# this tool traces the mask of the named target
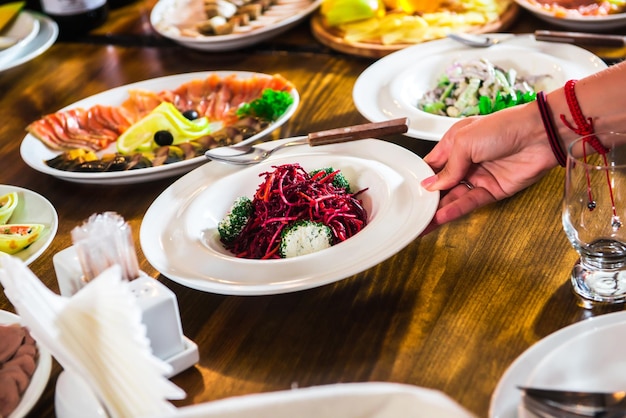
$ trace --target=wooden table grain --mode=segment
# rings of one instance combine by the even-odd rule
[[[262,296],[225,296],[188,289],[164,277],[147,262],[139,245],[139,231],[144,214],[154,200],[178,177],[138,184],[110,186],[70,183],[34,171],[21,160],[19,148],[28,123],[90,95],[133,82],[178,73],[213,70],[235,70],[282,74],[297,86],[302,102],[294,117],[273,135],[277,138],[364,122],[352,100],[352,88],[359,74],[375,61],[334,52],[314,41],[307,20],[281,37],[240,51],[209,53],[185,49],[157,36],[150,27],[149,14],[154,0],[139,1],[112,11],[106,24],[81,39],[56,42],[49,50],[32,61],[0,73],[0,183],[28,188],[48,198],[59,213],[59,229],[53,243],[29,268],[51,289],[59,291],[52,265],[52,255],[71,245],[70,231],[93,214],[113,210],[125,218],[132,227],[142,270],[176,292],[185,335],[199,345],[200,362],[171,379],[188,394],[177,406],[187,405],[241,395],[336,383],[375,381],[404,383],[442,391],[478,417],[487,417],[492,392],[505,371],[518,356],[540,339],[565,326],[608,311],[587,311],[578,306],[568,283],[569,271],[577,257],[563,233],[560,221],[560,203],[564,171],[556,168],[537,184],[507,200],[490,205],[414,241],[394,256],[366,271],[322,287],[286,294]],[[31,417],[54,417],[54,384],[62,368],[56,362],[43,395],[30,413]],[[402,136],[387,139],[424,156],[435,143]],[[556,29],[522,12],[510,31],[522,33],[538,28]],[[5,295],[0,292],[0,310],[15,311]]]

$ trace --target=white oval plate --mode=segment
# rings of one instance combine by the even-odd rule
[[[380,59],[365,70],[358,78],[353,89],[353,100],[359,112],[370,121],[377,122],[402,117],[409,117],[409,130],[405,135],[415,138],[434,141],[439,141],[445,132],[460,119],[430,114],[417,108],[417,102],[424,94],[435,86],[440,75],[456,60],[463,61],[484,58],[505,68],[516,68],[520,75],[532,75],[549,74],[553,76],[542,89],[549,91],[561,86],[569,79],[579,79],[608,67],[600,58],[585,50],[574,45],[535,41],[533,35],[487,34],[487,36],[508,40],[489,48],[471,48],[449,39],[436,40],[406,48]]]
[[[140,243],[145,256],[154,268],[170,279],[190,288],[214,293],[236,295],[278,294],[316,287],[356,274],[390,257],[414,240],[426,227],[434,215],[439,199],[439,193],[428,192],[420,186],[419,181],[432,174],[432,170],[420,157],[400,146],[379,140],[368,139],[357,142],[314,147],[303,146],[285,149],[264,162],[247,168],[221,163],[206,164],[189,173],[167,188],[153,203],[144,216],[140,230]],[[271,166],[298,162],[307,171],[327,167],[341,170],[355,190],[369,188],[360,196],[369,216],[369,224],[353,237],[332,247],[309,255],[277,260],[256,260],[237,258],[224,249],[219,241],[217,225],[229,210],[234,200],[241,196],[252,196],[262,180],[260,173],[271,171]],[[262,144],[268,148],[288,140],[269,145]]]
[[[626,384],[626,375],[615,376],[605,367],[611,364],[615,366],[615,372],[624,371],[625,365],[624,357],[620,350],[626,340],[626,312],[622,311],[589,318],[556,331],[534,344],[517,358],[504,373],[493,394],[490,405],[489,418],[518,418],[518,410],[521,400],[521,394],[517,386],[531,385],[539,387],[562,389],[600,390],[607,389],[623,390]],[[620,345],[601,347],[602,342],[620,340]],[[603,363],[604,367],[594,368]],[[589,373],[583,377],[582,373]]]
[[[52,358],[48,351],[39,344],[37,344],[39,355],[36,369],[26,390],[23,395],[21,400],[17,407],[8,418],[20,418],[25,417],[39,399],[47,384],[50,375],[52,363]],[[0,310],[0,324],[6,325],[20,323],[20,317],[8,311]]]
[[[276,36],[286,31],[300,22],[315,10],[321,4],[322,0],[278,0],[265,15],[253,23],[249,31],[223,35],[207,36],[199,35],[195,37],[182,35],[175,22],[191,20],[196,21],[203,10],[194,9],[193,3],[201,7],[202,2],[198,0],[160,0],[153,8],[150,17],[150,21],[154,29],[161,35],[189,48],[207,51],[226,51],[239,49],[251,46]],[[183,11],[187,12],[187,16],[182,15]],[[284,17],[286,12],[289,17]]]
[[[39,24],[39,29],[33,39],[23,46],[7,60],[3,59],[0,63],[0,72],[16,67],[29,61],[41,55],[51,47],[57,39],[59,31],[58,26],[53,20],[41,14],[27,11],[23,11],[22,14],[25,13],[33,17]]]
[[[43,224],[45,227],[41,237],[27,248],[13,255],[14,256],[21,259],[26,265],[30,264],[35,260],[48,248],[55,236],[58,228],[58,216],[56,211],[52,204],[44,197],[30,190],[14,186],[0,184],[0,196],[13,192],[18,192],[19,203],[8,223],[13,224],[34,223]]]
[[[160,166],[126,171],[92,173],[74,172],[59,170],[48,166],[45,162],[59,154],[59,151],[52,150],[31,134],[27,134],[21,144],[20,151],[22,158],[29,166],[38,171],[67,181],[83,183],[104,184],[122,184],[137,183],[165,178],[185,173],[198,166],[208,162],[208,158],[201,156],[179,162]],[[140,89],[158,92],[167,89],[174,89],[183,84],[192,80],[205,78],[212,74],[216,74],[222,78],[235,73],[240,78],[248,78],[268,75],[252,72],[230,71],[217,71],[213,72],[196,72],[162,77],[134,83],[119,87],[91,96],[66,107],[60,110],[80,107],[87,108],[100,104],[114,106],[121,105],[128,97],[128,90],[133,89]],[[281,117],[257,134],[240,143],[251,143],[268,135],[287,121],[296,110],[299,104],[299,95],[295,87],[291,92],[293,103]],[[115,152],[116,144],[114,143],[100,153]]]
[[[0,50],[0,63],[6,62],[16,55],[19,51],[28,45],[38,34],[40,27],[40,22],[31,14],[25,11],[21,11],[18,15],[13,23],[7,28],[0,32],[0,36],[6,37],[13,40],[15,43],[10,47]]]
[[[626,13],[620,13],[603,16],[589,16],[567,17],[558,17],[548,11],[541,8],[525,0],[515,0],[518,5],[532,13],[538,18],[555,25],[579,31],[606,31],[619,28],[626,26]]]
[[[363,382],[332,384],[256,394],[238,396],[179,408],[175,414],[168,415],[169,418],[207,418],[282,417],[315,418],[324,417],[365,418],[413,418],[426,417],[449,418],[471,418],[472,415],[451,398],[442,392],[431,389],[404,384],[380,382]]]

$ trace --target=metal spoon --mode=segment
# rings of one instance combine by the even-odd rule
[[[473,34],[463,33],[452,33],[447,35],[447,37],[458,42],[471,47],[484,48],[499,44],[514,37],[514,35],[507,37],[502,38],[502,37],[497,38],[486,36]]]
[[[308,134],[307,136],[296,137],[291,141],[285,142],[269,150],[249,145],[244,145],[216,148],[205,152],[205,156],[212,160],[240,165],[249,165],[258,163],[266,159],[277,150],[292,146],[303,145],[315,146],[346,142],[367,138],[384,136],[394,134],[400,134],[408,131],[408,118],[399,118],[391,120],[380,122],[369,123],[327,130]]]

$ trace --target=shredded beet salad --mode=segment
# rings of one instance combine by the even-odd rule
[[[238,257],[254,259],[265,259],[280,258],[279,251],[282,230],[297,221],[306,220],[323,223],[332,230],[332,245],[348,239],[360,231],[367,224],[367,213],[358,197],[365,189],[353,193],[347,188],[333,184],[333,180],[341,171],[320,170],[308,174],[298,163],[271,167],[275,170],[258,175],[265,178],[256,191],[252,200],[252,213],[240,233],[233,239],[227,242],[222,241],[225,247]]]

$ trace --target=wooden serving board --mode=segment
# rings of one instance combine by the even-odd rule
[[[378,59],[391,53],[416,44],[398,44],[384,45],[379,42],[347,42],[343,37],[341,30],[327,25],[323,16],[319,10],[312,16],[311,23],[312,33],[319,42],[333,49],[346,54]],[[499,20],[483,26],[477,27],[471,33],[489,33],[503,31],[513,23],[517,16],[519,11],[519,6],[513,1],[502,15]]]

